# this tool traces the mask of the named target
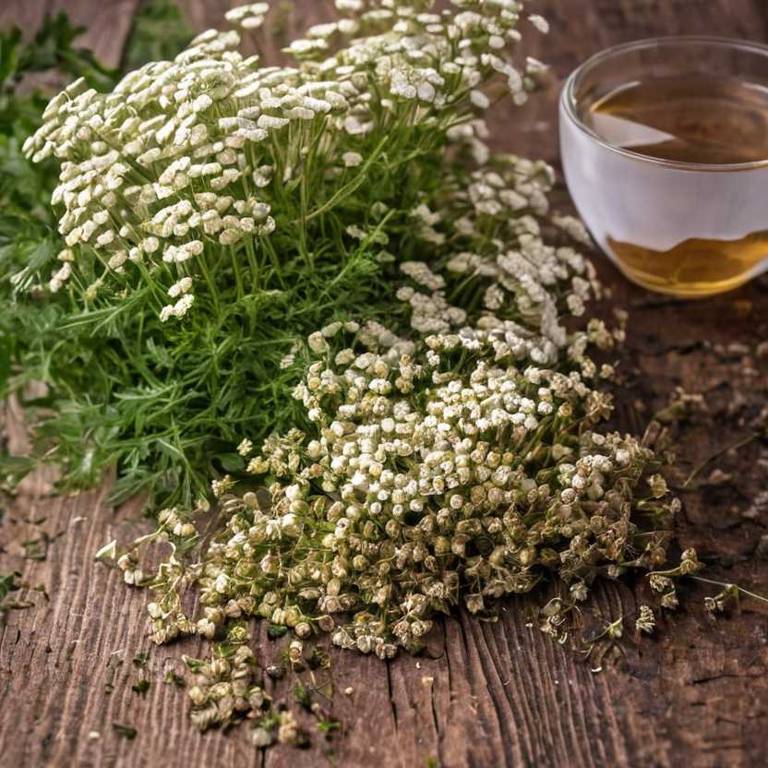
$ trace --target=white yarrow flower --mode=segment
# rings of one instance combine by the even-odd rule
[[[470,99],[473,105],[481,109],[487,109],[490,105],[490,101],[486,94],[481,91],[477,90],[472,90],[470,93]]]
[[[185,276],[170,287],[167,293],[172,298],[176,298],[187,293],[191,290],[193,283],[192,277]]]
[[[537,14],[533,14],[528,17],[528,19],[539,32],[543,34],[547,34],[550,28],[547,20],[542,16]]]
[[[356,152],[347,152],[342,155],[342,159],[345,167],[349,168],[353,168],[359,166],[363,161],[363,156]]]

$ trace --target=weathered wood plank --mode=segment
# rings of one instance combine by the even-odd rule
[[[0,28],[4,28],[9,25],[16,25],[30,37],[41,24],[51,4],[50,0],[35,0],[27,3],[3,3],[0,7]]]
[[[607,657],[597,673],[571,649],[553,644],[526,620],[537,599],[510,599],[497,624],[482,624],[464,615],[444,623],[430,643],[433,658],[400,657],[390,664],[333,650],[334,712],[345,724],[346,735],[332,744],[337,766],[424,766],[433,758],[442,766],[673,766],[684,762],[704,767],[761,765],[768,759],[768,617],[755,603],[729,619],[713,622],[700,607],[704,589],[691,587],[685,610],[664,620],[657,636],[641,642],[627,637],[622,658]],[[0,568],[22,568],[29,585],[43,584],[54,600],[27,591],[38,607],[11,613],[0,637],[0,766],[80,765],[85,766],[222,765],[315,766],[323,762],[321,743],[306,753],[277,747],[262,758],[248,743],[245,730],[199,736],[186,721],[184,696],[161,682],[163,672],[181,653],[198,654],[196,641],[151,651],[152,686],[144,699],[130,691],[136,676],[130,658],[148,648],[141,594],[126,590],[115,572],[92,562],[93,551],[112,537],[126,539],[143,525],[129,508],[114,514],[104,503],[104,490],[65,500],[47,497],[45,478],[38,478],[9,509],[0,525]],[[748,431],[768,399],[768,323],[768,281],[763,279],[733,294],[687,305],[654,298],[626,284],[602,261],[606,280],[614,286],[614,303],[634,310],[624,366],[622,425],[635,428],[665,404],[677,385],[706,395],[711,411],[681,429],[681,474]],[[544,0],[536,5],[552,22],[552,35],[530,51],[552,63],[559,79],[589,53],[619,40],[664,33],[707,31],[768,40],[768,10],[761,0],[621,0]],[[758,540],[768,532],[768,511],[754,501],[768,483],[768,450],[756,442],[711,464],[732,475],[685,493],[685,511],[678,524],[681,544],[697,546],[706,557],[721,557],[710,568],[715,576],[768,590],[768,564],[754,555]],[[555,86],[522,110],[505,112],[494,122],[499,144],[518,152],[555,159]],[[128,3],[62,2],[83,23],[93,22],[88,40],[116,60],[128,22]],[[610,584],[601,589],[594,609],[606,619],[632,615],[647,596],[642,585]],[[185,0],[182,4],[195,29],[219,24],[228,0]],[[0,9],[0,24],[14,17],[33,28],[49,4],[7,0]],[[46,531],[53,539],[46,561],[24,561],[21,543]],[[331,2],[297,1],[300,27],[330,17]],[[264,662],[276,656],[281,645],[267,640],[261,626],[255,644]],[[112,722],[136,726],[139,735],[130,743],[113,732]],[[260,45],[272,56],[283,40],[266,34]],[[22,437],[18,421],[10,419],[12,438]],[[287,696],[285,682],[274,693]]]
[[[141,0],[78,0],[74,3],[70,0],[52,0],[50,4],[52,11],[66,10],[73,22],[85,28],[85,32],[80,40],[82,45],[93,50],[101,61],[111,66],[118,66],[124,42],[129,32],[133,16]]]
[[[65,10],[73,24],[84,27],[85,31],[78,41],[79,45],[91,49],[103,63],[113,67],[118,65],[125,40],[129,32],[133,16],[141,0],[49,0],[48,0],[4,0],[0,5],[0,29],[10,24],[16,24],[30,37],[40,25],[45,16]]]

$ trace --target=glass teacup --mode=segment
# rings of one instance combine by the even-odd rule
[[[630,279],[650,289],[682,297],[704,296],[732,289],[768,268],[768,46],[705,36],[645,40],[618,46],[591,57],[570,76],[563,90],[560,106],[561,155],[568,187],[578,210],[598,244]]]

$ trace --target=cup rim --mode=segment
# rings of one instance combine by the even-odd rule
[[[768,45],[759,42],[721,36],[695,35],[683,35],[679,36],[660,36],[622,43],[602,50],[594,54],[577,67],[568,77],[562,89],[560,101],[564,113],[573,124],[594,141],[608,150],[635,160],[670,168],[695,171],[735,171],[750,170],[768,167],[768,157],[762,160],[737,163],[705,163],[665,159],[652,157],[612,144],[583,122],[576,109],[575,90],[576,84],[583,75],[597,65],[619,54],[641,49],[668,46],[682,46],[694,44],[742,50],[755,53],[768,58]]]

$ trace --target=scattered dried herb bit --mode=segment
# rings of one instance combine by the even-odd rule
[[[123,662],[119,652],[114,652],[109,658],[106,667],[106,681],[104,687],[104,691],[106,695],[111,694],[115,688],[114,683],[118,668],[122,666]]]
[[[24,558],[30,560],[43,561],[47,558],[48,548],[50,537],[44,532],[39,538],[27,540],[22,542],[22,546],[24,550]]]
[[[136,693],[143,696],[150,689],[151,685],[150,681],[144,677],[132,685],[132,690]]]
[[[332,719],[320,719],[317,723],[316,728],[322,733],[329,735],[333,732],[340,729],[341,725],[340,721]]]
[[[267,632],[268,636],[272,639],[277,639],[283,637],[288,631],[288,627],[284,625],[270,624],[268,627]]]
[[[307,665],[310,670],[314,670],[328,668],[330,667],[330,659],[326,650],[319,647],[314,647],[306,659]]]
[[[135,738],[137,734],[137,730],[131,726],[126,725],[114,722],[112,725],[114,730],[116,734],[127,740],[131,741]]]
[[[31,607],[34,603],[15,600],[7,599],[10,593],[21,589],[22,585],[20,581],[21,575],[18,571],[5,574],[0,574],[0,622],[2,622],[7,612],[11,610],[17,610]]]
[[[149,658],[149,652],[140,652],[133,657],[132,662],[137,668],[142,669],[146,668]]]
[[[36,584],[32,589],[42,595],[46,602],[50,602],[50,596],[44,584]]]
[[[183,688],[186,686],[186,682],[183,677],[172,670],[167,670],[164,676],[164,682],[167,684],[172,684],[179,688]]]
[[[311,710],[312,702],[311,694],[308,688],[299,682],[295,684],[293,691],[294,698],[300,706],[309,711]]]
[[[205,661],[193,658],[183,654],[182,659],[184,663],[190,671],[196,673],[202,670],[205,666]]]
[[[17,580],[21,578],[21,574],[18,572],[10,572],[12,573],[0,574],[0,601],[4,600],[10,592],[18,590],[20,586]]]

